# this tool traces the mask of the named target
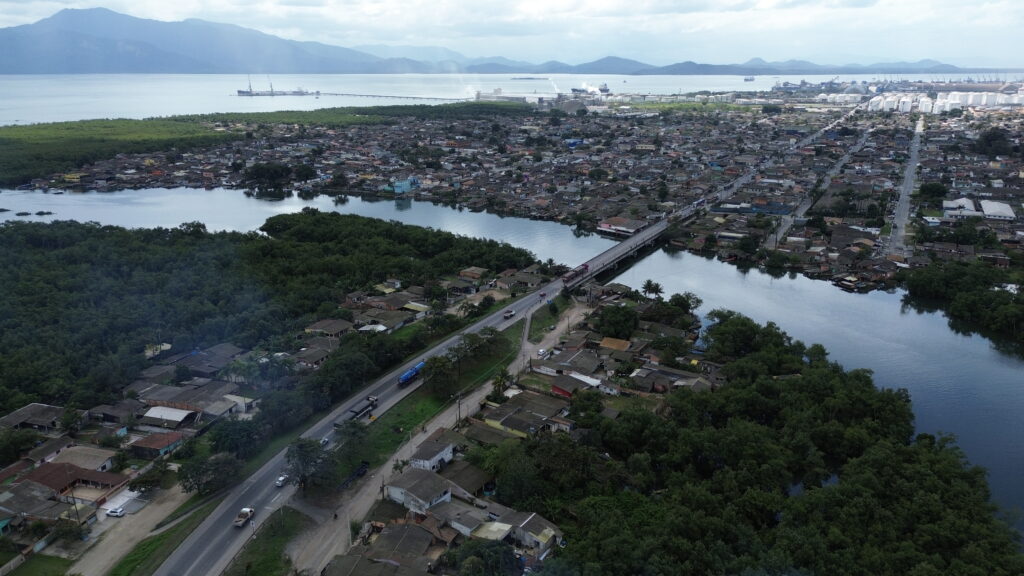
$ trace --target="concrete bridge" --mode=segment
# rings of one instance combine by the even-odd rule
[[[562,283],[565,287],[572,288],[609,269],[613,269],[623,260],[634,257],[641,250],[656,242],[668,227],[671,220],[688,218],[702,209],[704,202],[698,201],[672,213],[666,218],[661,219],[643,229],[581,265],[562,277]]]

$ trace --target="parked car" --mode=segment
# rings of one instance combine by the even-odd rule
[[[105,515],[112,517],[122,517],[126,514],[123,507],[116,507],[118,508],[108,509]]]

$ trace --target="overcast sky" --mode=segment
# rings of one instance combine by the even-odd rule
[[[690,60],[707,63],[740,63],[757,56],[770,60],[802,59],[824,64],[867,63],[930,58],[957,65],[1024,68],[1024,0],[361,0],[106,0],[101,6],[138,17],[169,21],[194,18],[240,25],[290,39],[316,41],[348,47],[367,44],[442,46],[470,56],[500,56],[537,62],[556,59],[576,65],[612,54],[659,65]],[[0,0],[0,27],[32,23],[65,8],[97,7],[96,1],[60,0]]]

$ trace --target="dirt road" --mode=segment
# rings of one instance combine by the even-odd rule
[[[101,515],[98,522],[111,524],[96,541],[71,567],[68,574],[80,574],[84,576],[104,576],[139,542],[151,535],[151,531],[163,520],[188,499],[189,495],[182,492],[178,484],[171,488],[159,491],[154,500],[136,513],[117,518]]]

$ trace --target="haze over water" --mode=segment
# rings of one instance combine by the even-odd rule
[[[325,93],[335,93],[463,99],[473,99],[478,91],[491,94],[497,88],[507,95],[520,95],[532,98],[570,92],[572,88],[595,88],[606,83],[612,93],[655,94],[674,94],[704,91],[768,91],[779,81],[820,83],[833,79],[832,75],[756,76],[750,83],[735,75],[693,76],[591,75],[530,75],[531,80],[513,80],[515,74],[470,75],[466,74],[288,75],[226,75],[98,74],[94,75],[0,75],[0,125],[37,123],[104,118],[141,118],[221,112],[259,112],[283,110],[306,110],[335,107],[441,103],[437,101],[341,96],[238,97],[236,91],[251,86],[256,90],[294,90],[298,88]],[[839,81],[867,81],[882,79],[882,75],[840,75]],[[945,79],[930,75],[900,75],[902,79],[928,81]]]

